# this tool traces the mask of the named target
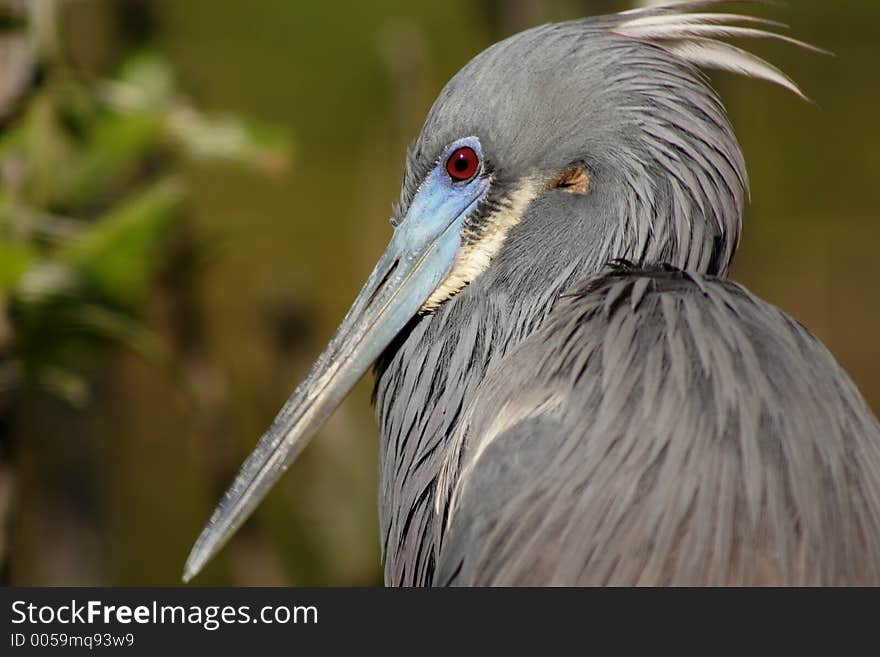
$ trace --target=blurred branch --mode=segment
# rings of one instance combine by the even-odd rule
[[[26,8],[22,2],[14,0],[0,0],[0,72],[0,120],[4,119],[11,111],[26,88],[34,72],[35,55],[27,28]]]
[[[61,58],[61,50],[58,20],[60,3],[64,0],[28,0],[27,5],[31,30],[34,41],[37,45],[42,57],[50,63],[58,63]]]

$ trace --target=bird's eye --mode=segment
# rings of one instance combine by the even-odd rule
[[[451,179],[455,182],[463,182],[469,180],[475,176],[479,167],[480,163],[479,157],[473,149],[467,146],[464,146],[457,149],[451,154],[446,163],[446,170]]]

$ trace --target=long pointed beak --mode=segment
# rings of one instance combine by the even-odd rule
[[[426,179],[375,268],[332,339],[260,440],[220,502],[192,549],[185,566],[183,580],[188,581],[198,573],[245,521],[319,428],[391,341],[414,315],[451,271],[459,250],[462,223],[488,190],[488,181],[477,179],[465,190],[452,190],[439,172],[435,172]]]

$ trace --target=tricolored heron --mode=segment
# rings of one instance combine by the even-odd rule
[[[782,37],[766,30],[774,23],[754,17],[711,12],[722,0],[699,1],[538,27],[508,38],[475,57],[443,88],[408,156],[391,242],[332,340],[247,460],[193,549],[184,576],[189,580],[235,531],[354,384],[375,363],[375,406],[381,433],[380,524],[388,584],[880,584],[880,426],[850,379],[816,337],[786,315],[725,278],[738,244],[747,178],[743,157],[720,101],[698,69],[724,69],[768,80],[800,94],[795,82],[766,62],[723,41],[728,37]]]

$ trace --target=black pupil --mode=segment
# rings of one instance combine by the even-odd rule
[[[469,165],[466,154],[462,153],[459,156],[454,165],[457,172],[462,173],[466,171]]]

